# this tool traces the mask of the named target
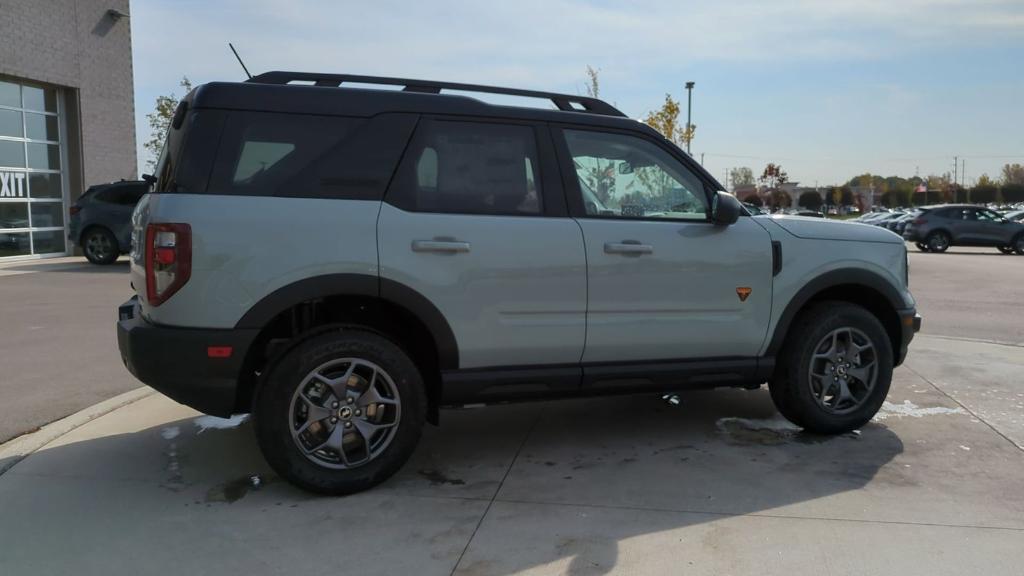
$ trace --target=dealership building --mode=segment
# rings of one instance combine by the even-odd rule
[[[90,185],[136,177],[136,158],[129,0],[3,0],[0,4],[0,260],[68,255],[74,250],[67,238],[68,208]]]

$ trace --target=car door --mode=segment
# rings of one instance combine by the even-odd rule
[[[959,244],[968,245],[983,243],[983,237],[984,223],[979,221],[978,210],[974,208],[963,208],[959,210],[959,219],[952,222],[954,241]]]
[[[452,328],[458,348],[459,368],[514,367],[580,363],[585,333],[586,265],[581,228],[568,216],[550,138],[537,139],[541,128],[527,123],[462,120],[424,117],[419,123],[383,203],[378,220],[378,240],[381,278],[410,287],[436,306]],[[569,385],[579,386],[578,376]]]
[[[587,338],[583,358],[584,363],[755,357],[764,341],[771,311],[772,251],[770,236],[752,217],[743,216],[730,227],[710,223],[708,183],[675,152],[651,136],[641,133],[563,127],[554,133],[563,168],[570,210],[583,230],[588,266]]]
[[[1010,227],[1008,221],[999,214],[991,210],[978,208],[977,211],[977,223],[978,227],[977,232],[979,243],[983,243],[989,245],[1008,245],[1011,239],[1009,231]]]

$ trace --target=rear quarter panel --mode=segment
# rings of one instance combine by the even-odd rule
[[[158,324],[207,328],[232,328],[250,307],[272,291],[297,281],[324,274],[344,273],[379,274],[375,228],[381,202],[372,201],[181,194],[149,194],[136,211],[137,225],[143,229],[148,222],[188,223],[192,228],[192,277],[177,293],[157,308],[145,302],[144,264],[141,252],[132,257],[133,281],[142,302],[142,316]]]

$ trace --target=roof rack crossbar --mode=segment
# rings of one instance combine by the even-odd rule
[[[604,101],[591,97],[500,87],[459,83],[387,77],[368,76],[344,74],[328,74],[280,71],[271,71],[254,76],[245,82],[269,84],[287,84],[294,81],[311,82],[316,86],[339,87],[344,83],[353,83],[402,86],[404,91],[421,93],[440,94],[442,89],[529,97],[550,100],[559,110],[582,112],[611,116],[626,117],[623,113]]]

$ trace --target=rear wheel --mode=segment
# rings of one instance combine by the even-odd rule
[[[997,247],[1000,252],[1004,254],[1013,254],[1015,250],[1012,246],[1000,246],[998,247]]]
[[[411,455],[419,439],[426,415],[426,399],[421,375],[407,354],[393,342],[373,332],[351,328],[311,338],[287,353],[270,367],[265,381],[257,396],[254,409],[257,439],[267,461],[283,478],[302,488],[323,494],[344,495],[367,489],[385,480],[397,471]]]
[[[890,340],[884,328],[875,316],[862,307],[844,302],[821,302],[800,314],[788,338],[780,358],[781,363],[773,380],[772,396],[780,413],[795,424],[815,433],[836,434],[851,431],[864,425],[877,413],[889,390],[893,366],[893,353]]]
[[[1013,244],[1013,248],[1017,255],[1024,255],[1024,234],[1019,234],[1014,240]]]
[[[94,227],[89,229],[83,234],[81,242],[84,254],[88,261],[94,264],[101,265],[106,265],[114,262],[117,258],[119,254],[119,247],[117,241],[112,232],[105,228],[99,227]]]
[[[930,251],[939,253],[944,252],[949,248],[951,240],[949,235],[946,232],[938,231],[930,234],[926,240],[926,244],[929,250]]]

